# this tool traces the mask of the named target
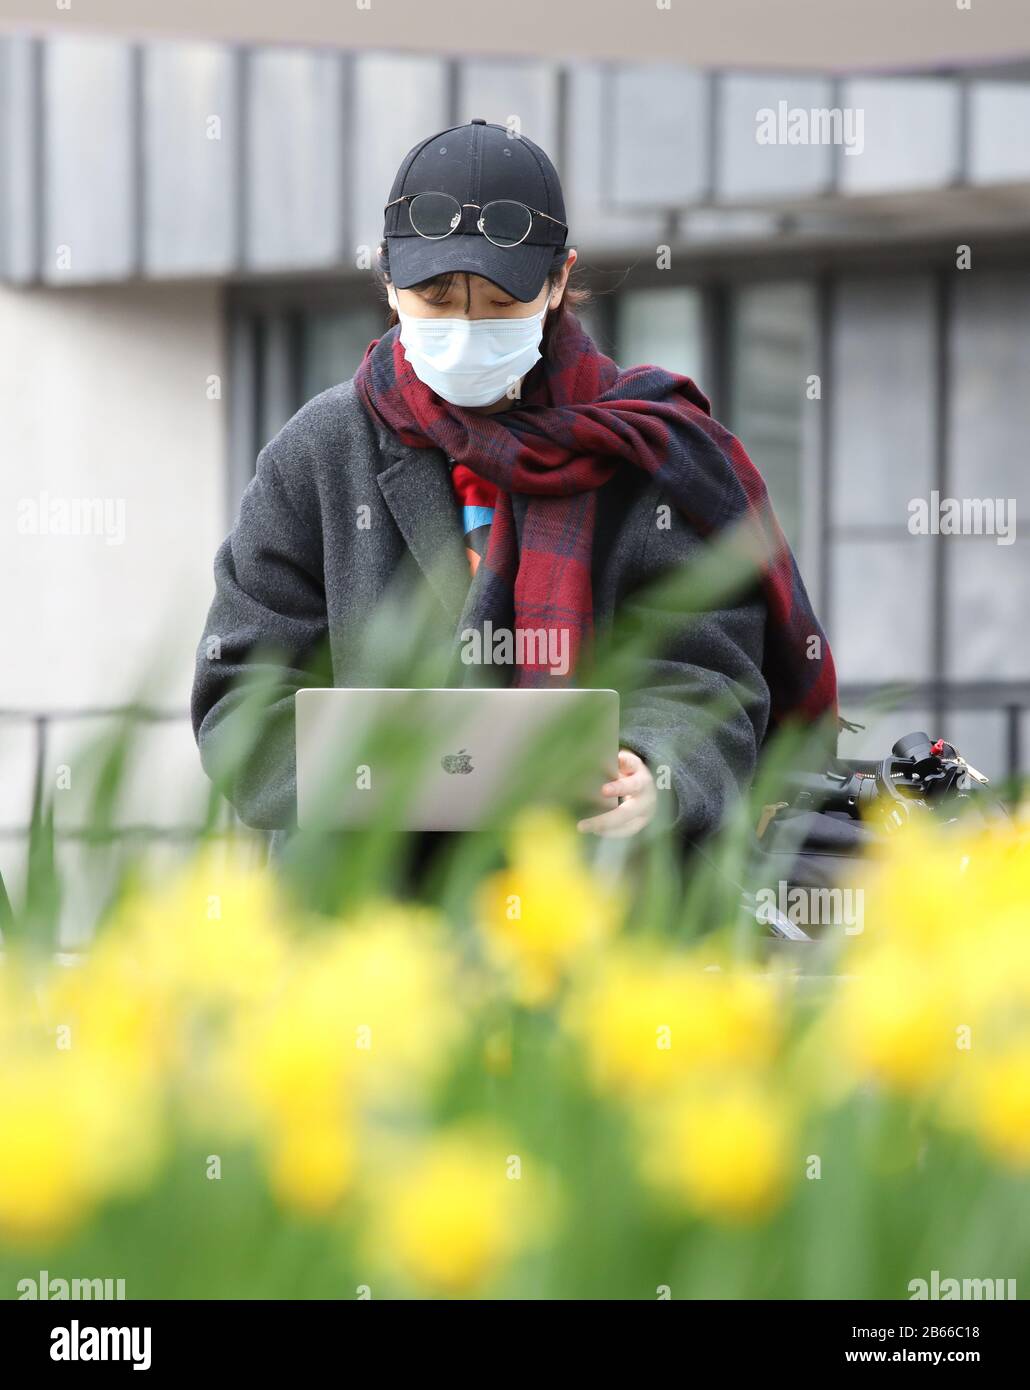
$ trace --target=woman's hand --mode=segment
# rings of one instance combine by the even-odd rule
[[[647,826],[654,817],[657,805],[657,795],[654,779],[649,769],[637,754],[623,749],[618,754],[619,774],[616,779],[603,785],[600,792],[605,797],[617,796],[623,799],[616,808],[577,822],[578,831],[593,833],[608,838],[625,838],[638,833]]]

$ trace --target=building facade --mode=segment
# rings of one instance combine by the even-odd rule
[[[1030,65],[889,75],[704,72],[674,64],[649,67],[22,35],[0,39],[0,444],[5,594],[0,868],[16,877],[32,790],[123,702],[140,699],[168,716],[141,727],[138,784],[123,815],[140,831],[173,830],[194,820],[203,792],[185,718],[193,649],[211,591],[211,557],[230,523],[259,448],[310,395],[350,375],[384,318],[371,267],[387,190],[400,157],[423,135],[478,115],[510,126],[551,151],[566,187],[570,227],[593,298],[585,316],[600,345],[623,363],[650,359],[694,377],[763,471],[839,660],[846,714],[868,726],[841,749],[868,756],[911,727],[945,734],[993,777],[1026,771],[1030,762],[1030,538],[1019,520],[1030,513]],[[932,534],[946,499],[965,506],[968,524],[956,535]],[[71,794],[59,813],[71,841],[80,807]]]

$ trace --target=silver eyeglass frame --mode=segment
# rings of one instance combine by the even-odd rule
[[[451,225],[447,231],[438,236],[430,236],[420,231],[411,219],[409,206],[409,222],[414,232],[424,240],[442,240],[453,234],[461,224],[465,208],[477,208],[481,214],[476,223],[477,230],[493,245],[501,249],[511,249],[524,243],[533,230],[533,217],[540,217],[561,227],[568,233],[568,225],[516,199],[496,199],[485,205],[480,205],[471,203],[459,204],[456,198],[448,194],[436,193],[440,196],[451,198],[458,210],[451,219]],[[525,209],[530,215],[530,221],[525,233],[518,241],[503,243],[494,241],[485,230],[483,213],[490,205],[503,202],[511,202]],[[422,193],[403,195],[384,206],[384,215],[393,207],[406,202],[410,204],[431,190],[423,190]]]

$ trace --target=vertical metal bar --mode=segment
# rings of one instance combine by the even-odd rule
[[[612,293],[601,294],[589,306],[593,315],[594,330],[599,348],[615,360],[620,361],[622,357],[622,346],[619,333],[619,304],[624,290],[620,287]]]
[[[31,279],[40,280],[43,274],[45,240],[48,234],[49,199],[48,194],[48,147],[50,119],[45,90],[45,73],[46,51],[44,41],[33,40],[31,46],[31,97],[35,130],[31,148],[31,176],[33,183],[31,237]]]
[[[12,278],[12,257],[11,244],[14,239],[14,186],[16,175],[15,130],[18,95],[15,90],[14,77],[15,50],[13,40],[0,38],[0,279]]]
[[[614,166],[615,134],[617,126],[615,106],[616,98],[615,65],[609,62],[600,64],[599,74],[601,138],[597,143],[599,165],[598,174],[598,206],[602,211],[615,207],[617,203],[617,192],[614,186]]]
[[[952,181],[955,186],[963,186],[969,183],[971,166],[971,109],[972,87],[968,74],[959,74],[955,79],[957,87],[956,129],[955,133],[956,147],[955,169]]]
[[[146,183],[144,77],[144,53],[141,44],[132,44],[129,48],[129,72],[128,89],[130,157],[129,164],[129,201],[130,205],[129,250],[128,259],[132,274],[140,276],[144,273],[146,258]]]
[[[286,419],[291,418],[304,403],[305,315],[300,308],[288,315],[287,330],[287,351],[288,355],[287,372],[288,407]]]
[[[32,804],[30,815],[30,825],[42,813],[48,736],[48,715],[38,714],[33,718],[34,730],[34,758]]]
[[[230,263],[238,270],[246,266],[249,250],[247,196],[249,180],[249,48],[241,45],[233,48],[233,108],[232,119],[235,129],[232,208],[233,224],[233,249]]]
[[[714,71],[705,75],[705,111],[707,124],[705,146],[705,166],[701,201],[710,205],[719,202],[719,165],[722,145],[721,100],[723,73]]]
[[[456,124],[460,121],[461,68],[461,59],[449,59],[445,67],[445,102],[446,118],[450,127]]]
[[[259,444],[263,445],[274,436],[294,412],[293,344],[294,344],[292,316],[286,312],[270,312],[263,317],[261,348],[258,376],[259,430]]]
[[[253,475],[257,446],[257,335],[253,314],[231,306],[228,333],[229,383],[228,454],[226,477],[226,502],[227,522],[231,523],[235,516],[243,493]]]
[[[563,64],[558,67],[555,78],[555,120],[556,160],[560,176],[569,184],[570,178],[572,149],[571,144],[570,111],[570,77],[567,65]]]
[[[815,587],[818,597],[818,606],[824,625],[828,627],[833,623],[832,547],[833,453],[833,393],[835,387],[833,341],[834,301],[834,283],[828,275],[821,275],[816,283],[816,352],[817,369],[820,380],[820,401],[817,451],[818,465],[818,496],[816,506],[818,521],[817,572]]]
[[[351,271],[355,265],[355,250],[352,222],[354,170],[353,154],[356,128],[354,105],[354,63],[352,53],[341,53],[338,58],[340,77],[340,102],[341,142],[339,180],[338,234],[338,260]]]
[[[1004,705],[1006,724],[1006,775],[1013,789],[1012,796],[1013,804],[1019,801],[1019,783],[1022,776],[1022,708],[1017,702]]]
[[[12,202],[14,175],[14,112],[16,98],[13,87],[13,71],[14,58],[12,40],[0,37],[0,281],[10,278],[10,242],[13,236],[12,213]]]
[[[807,584],[811,581],[813,595],[818,599],[822,524],[819,508],[822,491],[821,435],[824,406],[821,391],[821,376],[819,397],[810,399],[808,383],[810,377],[821,373],[821,337],[818,320],[819,298],[818,284],[810,280],[803,283],[805,325],[801,380],[798,384],[800,417],[798,474],[800,507],[798,545],[798,561]]]
[[[227,436],[226,501],[226,524],[232,525],[242,496],[253,475],[257,450],[258,358],[256,325],[252,315],[234,306],[230,294],[227,330],[230,392]],[[232,201],[233,232],[230,263],[236,271],[246,268],[249,253],[248,202],[250,143],[249,133],[250,47],[242,44],[231,48],[232,74],[233,178]]]
[[[0,42],[0,222],[0,275],[17,284],[31,283],[40,277],[42,237],[43,149],[42,45],[40,41],[14,35]]]
[[[736,426],[732,386],[732,373],[730,361],[732,342],[730,291],[724,283],[717,282],[709,285],[702,291],[703,353],[703,365],[705,389],[712,402],[714,414],[732,431]]]
[[[841,193],[841,179],[843,147],[831,141],[829,148],[829,165],[827,181],[824,191],[824,196],[833,196]],[[830,103],[831,109],[843,111],[844,83],[840,78],[834,77],[831,82]]]
[[[934,337],[933,392],[933,466],[934,486],[942,497],[948,496],[949,464],[948,414],[950,374],[950,338],[952,318],[952,301],[949,276],[942,270],[934,274],[934,303],[932,314]],[[947,621],[949,580],[946,539],[939,536],[932,552],[931,674],[933,685],[932,713],[938,729],[942,729],[948,712],[947,683],[948,661],[948,625]]]

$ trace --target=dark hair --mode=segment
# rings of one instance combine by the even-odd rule
[[[424,296],[429,303],[442,303],[450,292],[456,277],[464,276],[467,296],[469,292],[468,272],[453,271],[435,275],[410,287]],[[572,285],[572,271],[557,309],[546,317],[543,345],[545,351],[553,323],[568,309],[573,310],[590,301],[591,295],[587,288]],[[377,250],[377,278],[385,298],[386,285],[390,283],[388,247],[384,241]],[[567,256],[567,248],[559,248],[545,282],[553,289],[559,281]],[[389,308],[387,326],[392,327],[399,322],[395,309]]]

